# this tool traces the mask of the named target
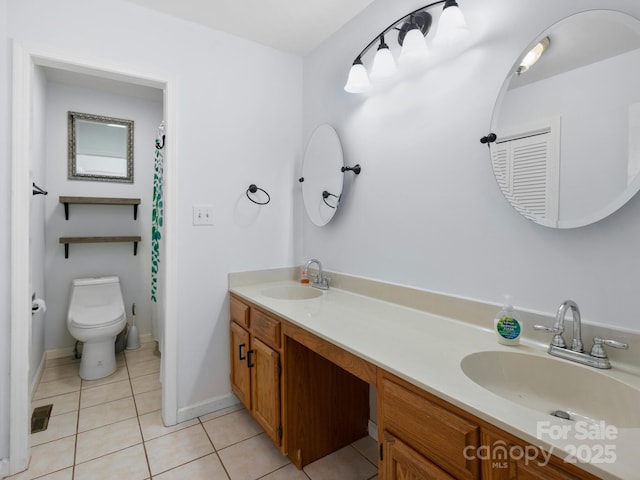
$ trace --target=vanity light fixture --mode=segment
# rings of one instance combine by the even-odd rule
[[[398,30],[398,43],[402,48],[399,60],[399,64],[421,63],[428,57],[428,49],[425,39],[430,30],[432,23],[432,16],[427,10],[434,6],[444,4],[443,10],[438,21],[438,28],[433,43],[437,45],[449,45],[459,41],[468,34],[469,30],[456,0],[440,0],[417,9],[395,21],[373,39],[357,56],[352,65],[344,90],[350,93],[364,93],[371,89],[370,77],[373,82],[388,78],[394,75],[397,69],[394,58],[385,40],[385,35],[392,30]],[[377,43],[378,48],[374,58],[371,73],[369,76],[361,58]]]
[[[549,37],[545,37],[539,42],[526,54],[521,63],[515,73],[519,76],[525,72],[539,60],[543,53],[547,50],[550,45],[550,41]]]
[[[384,39],[384,35],[380,35],[380,43],[373,61],[373,64],[371,74],[371,80],[377,80],[392,77],[396,72],[397,68],[393,56],[390,51],[389,48]]]
[[[446,0],[438,25],[438,29],[434,39],[434,43],[440,45],[447,45],[456,43],[468,35],[469,30],[463,15],[456,1],[454,0]]]

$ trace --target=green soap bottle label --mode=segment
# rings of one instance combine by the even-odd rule
[[[497,331],[499,335],[506,339],[513,339],[518,338],[521,332],[521,328],[520,324],[516,319],[509,317],[501,317],[497,323]]]

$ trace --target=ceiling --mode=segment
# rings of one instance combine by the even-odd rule
[[[145,86],[121,80],[106,78],[98,73],[94,75],[45,66],[41,67],[47,81],[71,86],[96,90],[119,95],[129,96],[151,101],[162,102],[163,98],[163,91],[162,89]]]
[[[127,0],[133,3],[218,30],[242,37],[273,48],[303,56],[309,53],[346,23],[370,4],[374,0],[325,0],[312,2],[308,0]]]

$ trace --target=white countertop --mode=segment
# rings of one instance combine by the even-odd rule
[[[538,345],[524,342],[518,347],[498,345],[494,331],[464,322],[335,288],[322,292],[321,297],[305,300],[280,300],[263,295],[264,290],[273,286],[300,285],[292,280],[231,286],[230,291],[247,300],[368,361],[530,443],[563,458],[572,452],[572,445],[576,446],[581,459],[591,459],[590,463],[580,463],[581,468],[605,479],[640,479],[640,428],[618,428],[614,438],[588,440],[539,438],[536,431],[540,421],[553,425],[561,425],[567,422],[505,399],[476,384],[463,373],[459,363],[466,355],[481,351],[505,351],[547,356],[546,350]],[[640,378],[616,369],[601,372],[640,389]],[[610,463],[603,463],[613,455],[616,460]],[[570,379],[567,379],[567,388],[571,388]],[[604,454],[600,448],[607,447]]]

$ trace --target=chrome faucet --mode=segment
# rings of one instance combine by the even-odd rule
[[[571,350],[575,352],[584,352],[584,349],[581,334],[581,319],[579,307],[573,300],[566,300],[559,306],[556,317],[556,326],[560,325],[564,331],[564,321],[567,310],[570,308],[572,312],[573,324],[573,332],[571,344]]]
[[[581,320],[580,311],[576,303],[571,300],[566,300],[559,306],[554,327],[549,327],[542,325],[534,325],[533,329],[555,334],[547,351],[551,355],[566,359],[597,368],[606,369],[612,368],[603,345],[607,345],[615,348],[624,349],[628,349],[628,344],[612,340],[595,337],[591,351],[585,354],[581,334]],[[573,336],[570,348],[568,348],[563,336],[564,330],[564,322],[566,313],[569,308],[572,310],[573,322]]]
[[[309,266],[314,263],[318,265],[318,274],[313,276],[312,288],[313,287],[324,290],[328,290],[330,278],[324,276],[322,265],[320,261],[316,259],[311,259],[307,261],[303,269],[303,274],[307,276]]]

